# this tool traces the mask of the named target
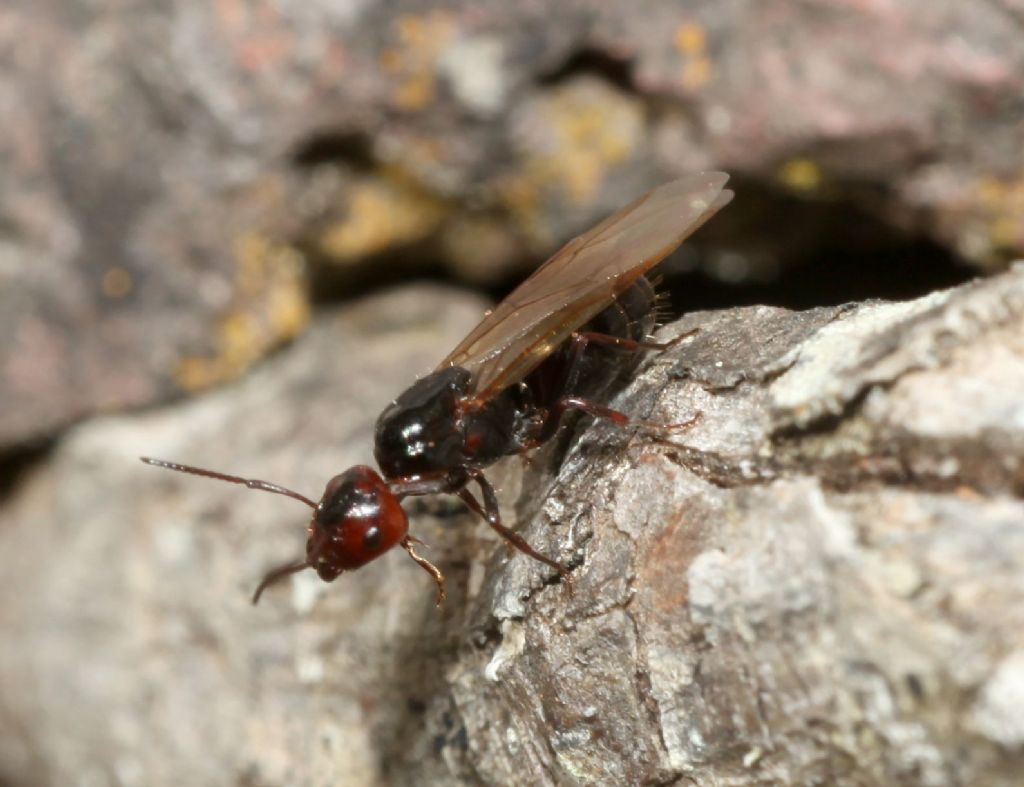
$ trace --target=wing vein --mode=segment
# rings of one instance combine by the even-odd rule
[[[485,397],[521,380],[574,331],[585,324],[674,249],[731,199],[733,193],[723,188],[729,176],[720,172],[698,173],[657,187],[563,246],[495,308],[444,360],[440,366],[462,366],[472,373],[475,396]]]

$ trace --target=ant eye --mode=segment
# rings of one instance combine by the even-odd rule
[[[364,549],[375,551],[381,544],[383,537],[381,530],[377,527],[369,527],[364,536]]]

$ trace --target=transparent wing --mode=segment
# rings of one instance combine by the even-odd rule
[[[598,314],[733,198],[733,193],[723,188],[729,177],[720,171],[692,175],[661,185],[565,245],[508,296],[452,351],[439,367],[460,366],[472,372],[474,394],[485,397],[521,380],[576,330]]]

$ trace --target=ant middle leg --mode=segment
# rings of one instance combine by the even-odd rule
[[[479,485],[484,502],[483,506],[468,489],[464,488],[456,493],[471,509],[485,520],[492,529],[513,546],[524,554],[549,566],[557,571],[564,580],[569,581],[569,568],[563,564],[549,558],[536,550],[520,535],[503,524],[501,519],[497,496],[493,487],[482,473],[474,473],[472,477]]]
[[[582,349],[590,344],[601,345],[614,349],[618,349],[627,352],[637,352],[643,350],[652,350],[661,351],[669,349],[683,340],[699,332],[700,328],[694,328],[679,335],[667,342],[658,342],[646,340],[636,340],[630,338],[590,331],[580,332],[573,334],[572,342],[582,344],[578,352],[582,354]],[[578,351],[574,345],[574,353]]]
[[[657,432],[675,432],[684,431],[693,427],[701,420],[703,415],[699,410],[683,422],[667,423],[636,419],[616,409],[579,397],[568,396],[558,401],[549,409],[544,422],[544,430],[550,429],[559,422],[563,414],[568,410],[576,410],[598,418],[604,419],[623,427],[634,426]]]
[[[577,389],[583,364],[583,357],[587,348],[592,345],[603,346],[608,348],[625,352],[639,352],[645,350],[654,350],[663,351],[698,332],[700,328],[694,328],[665,343],[633,339],[621,336],[591,331],[574,332],[570,338],[571,348],[568,361],[568,372],[562,389],[570,394]]]

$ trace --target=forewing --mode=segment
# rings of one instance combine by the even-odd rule
[[[455,348],[439,367],[462,366],[472,373],[474,394],[484,396],[518,382],[574,332],[610,304],[613,299],[664,258],[732,198],[732,191],[722,190],[729,176],[719,172],[696,174],[661,185],[565,245],[510,294]]]

